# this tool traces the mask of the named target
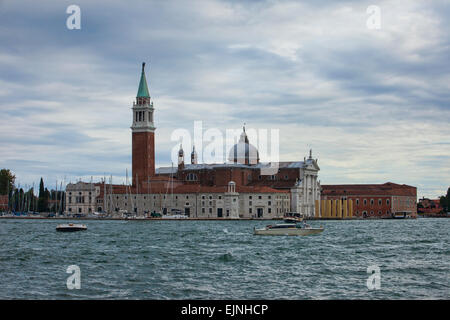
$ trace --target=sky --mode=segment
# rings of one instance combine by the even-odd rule
[[[215,0],[189,1],[42,1],[0,0],[0,167],[11,169],[16,176],[16,185],[26,186],[37,185],[41,176],[49,189],[63,182],[99,180],[112,174],[114,183],[124,183],[127,170],[131,173],[131,107],[137,93],[142,61],[146,61],[146,76],[155,110],[155,153],[157,166],[171,166],[171,151],[181,143],[170,138],[174,130],[182,128],[192,132],[196,121],[202,121],[203,129],[214,128],[223,131],[241,128],[279,130],[279,160],[284,161],[301,161],[311,150],[320,167],[319,178],[322,184],[384,183],[391,182],[416,186],[418,197],[436,197],[445,194],[450,184],[450,45],[449,27],[450,7],[448,1],[360,1]],[[66,9],[73,4],[80,6],[81,29],[68,29]],[[374,5],[379,9],[379,28],[373,28],[374,14],[367,8]]]

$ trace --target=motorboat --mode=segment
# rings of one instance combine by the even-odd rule
[[[169,215],[164,215],[163,214],[162,219],[187,219],[188,217],[187,215],[179,214],[173,214]]]
[[[269,225],[264,228],[259,228],[261,229],[254,228],[254,235],[283,235],[302,236],[318,234],[324,231],[324,227],[315,228],[305,223],[280,223],[282,224]]]
[[[61,224],[57,225],[56,230],[57,231],[64,232],[68,232],[83,231],[87,230],[87,226],[83,224],[76,224],[71,223],[67,224]]]
[[[293,223],[302,222],[303,220],[303,215],[299,213],[295,212],[288,212],[284,214],[283,220],[287,223]]]

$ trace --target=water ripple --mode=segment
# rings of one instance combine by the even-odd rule
[[[88,221],[88,231],[68,234],[55,232],[55,222],[50,220],[33,221],[27,220],[0,220],[0,299],[431,299],[450,299],[449,266],[450,251],[446,245],[449,241],[450,219],[417,219],[419,220],[337,221],[312,222],[325,227],[324,234],[308,237],[260,237],[252,235],[253,227],[266,225],[267,221]],[[81,290],[67,290],[67,267],[74,264],[81,268]],[[381,268],[381,290],[368,290],[366,283],[368,276],[366,268],[375,264]]]

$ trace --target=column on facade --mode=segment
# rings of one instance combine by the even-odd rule
[[[307,211],[308,199],[308,176],[306,172],[305,171],[304,184],[304,194],[305,200],[303,204],[304,211]],[[309,212],[303,212],[306,214]]]

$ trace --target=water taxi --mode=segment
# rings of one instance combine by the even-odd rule
[[[162,219],[188,219],[188,216],[183,214],[172,214],[170,215],[164,215],[163,214]]]
[[[82,231],[87,230],[87,226],[83,224],[76,224],[70,223],[68,224],[60,224],[56,227],[56,231],[65,232],[69,232]]]
[[[314,228],[304,223],[283,223],[281,224],[269,225],[264,228],[259,228],[261,229],[254,228],[254,235],[282,235],[303,236],[317,234],[323,232],[324,228],[322,226],[318,228]]]
[[[303,220],[303,215],[299,213],[295,212],[288,212],[284,215],[283,220],[287,223],[293,223],[302,222]]]

